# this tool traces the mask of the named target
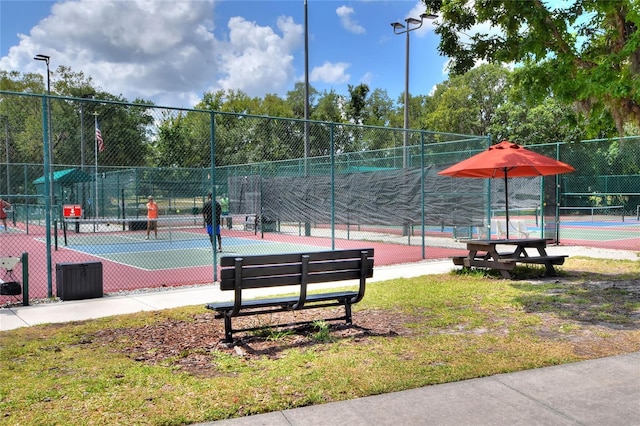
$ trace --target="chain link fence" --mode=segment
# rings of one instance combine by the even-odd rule
[[[4,129],[5,160],[0,160],[0,195],[9,204],[0,257],[30,253],[29,281],[31,297],[55,297],[61,288],[60,264],[102,263],[102,284],[107,294],[137,289],[209,283],[217,278],[216,262],[221,255],[297,252],[387,244],[389,262],[419,260],[436,247],[452,247],[456,239],[488,237],[494,232],[492,220],[501,216],[505,205],[500,181],[438,177],[437,172],[487,148],[487,137],[352,125],[210,111],[177,109],[75,98],[0,92],[0,108]],[[632,224],[640,201],[640,141],[631,139],[548,144],[528,148],[572,164],[578,172],[557,177],[514,179],[510,187],[510,213],[527,221],[533,234],[563,240],[563,221],[615,222],[619,213]],[[221,204],[222,248],[209,239],[201,211],[209,193]],[[147,205],[150,195],[158,206],[157,230],[148,230]]]

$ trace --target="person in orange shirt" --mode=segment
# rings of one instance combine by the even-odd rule
[[[158,209],[158,205],[154,201],[152,196],[148,196],[148,203],[146,204],[147,210],[147,220],[148,218],[147,227],[147,234],[146,239],[149,239],[151,229],[153,229],[155,234],[155,238],[157,239],[157,229]]]

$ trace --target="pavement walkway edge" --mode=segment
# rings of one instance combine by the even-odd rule
[[[552,425],[624,426],[640,425],[640,351],[629,354],[456,382],[354,399],[202,424],[212,426],[248,426],[259,425],[282,426],[326,426],[338,424],[348,424],[352,426],[421,425],[457,426],[464,425]]]

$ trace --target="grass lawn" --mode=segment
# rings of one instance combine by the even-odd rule
[[[368,284],[365,299],[354,307],[354,326],[316,322],[313,326],[284,330],[268,327],[274,318],[241,318],[265,324],[261,332],[235,336],[242,339],[234,348],[222,345],[223,324],[202,306],[133,314],[80,322],[29,327],[0,333],[0,423],[15,425],[81,425],[104,424],[143,425],[179,425],[249,415],[503,373],[632,352],[640,350],[640,262],[577,258],[569,258],[556,278],[537,278],[540,268],[517,268],[517,280],[503,280],[480,272],[454,273],[393,280]],[[282,315],[310,315],[320,319],[330,315],[322,309]]]

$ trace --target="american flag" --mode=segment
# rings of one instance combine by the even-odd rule
[[[105,148],[104,143],[100,129],[98,124],[96,122],[96,138],[98,149],[99,152],[103,152]]]

